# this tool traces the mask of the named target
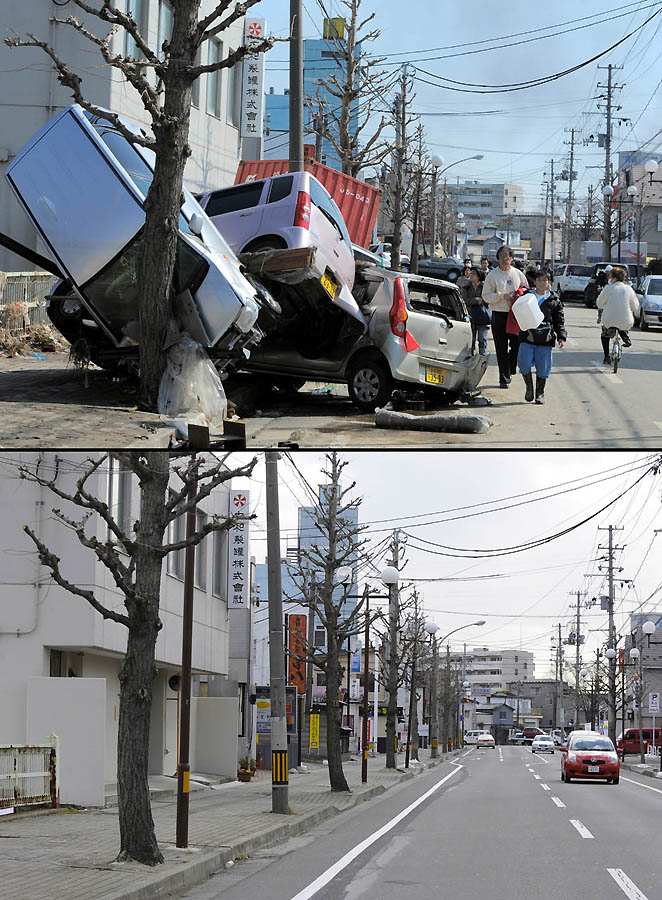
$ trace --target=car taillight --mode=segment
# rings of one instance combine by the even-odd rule
[[[310,195],[307,192],[299,191],[295,210],[294,225],[296,227],[301,227],[306,229],[310,229],[311,201]]]
[[[393,303],[389,313],[390,326],[393,334],[403,339],[405,345],[405,349],[409,352],[418,348],[420,346],[407,330],[407,321],[408,315],[406,306],[404,286],[403,282],[401,278],[396,278],[394,282],[393,299]]]

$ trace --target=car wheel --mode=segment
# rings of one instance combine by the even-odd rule
[[[447,280],[451,282],[455,282],[460,275],[460,271],[456,269],[452,269],[448,272],[447,279]]]
[[[274,236],[272,237],[258,238],[244,248],[243,252],[257,252],[274,249],[286,249],[288,244],[282,239]]]
[[[351,362],[348,372],[348,390],[351,401],[362,411],[373,412],[376,408],[384,406],[388,400],[393,390],[393,382],[390,374],[383,363],[367,358],[359,358]]]
[[[532,748],[532,751],[530,752],[534,753],[536,752],[535,749]]]
[[[611,783],[615,785],[619,783],[619,776],[617,776],[612,779],[611,778]]]
[[[639,327],[641,331],[646,331],[649,329],[649,325],[645,320],[643,313],[640,317],[639,322]]]
[[[47,311],[48,317],[58,330],[71,342],[79,335],[82,318],[82,306],[79,299],[74,296],[63,296],[56,298],[52,297],[49,301]]]

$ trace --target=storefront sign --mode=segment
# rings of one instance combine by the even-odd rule
[[[289,638],[288,643],[289,647],[288,664],[288,684],[295,686],[299,694],[304,694],[306,690],[306,661],[302,658],[305,654],[305,645],[307,617],[303,614],[289,615],[288,622]]]
[[[243,521],[239,520],[228,533],[228,609],[249,609],[248,599],[250,574],[249,559],[249,520]],[[249,514],[249,491],[230,491],[230,515],[241,513]]]
[[[319,722],[320,718],[319,714],[312,713],[310,716],[310,728],[309,749],[319,749],[319,734],[320,724]]]
[[[264,53],[249,53],[244,57],[243,64],[241,119],[241,137],[261,137],[263,128],[264,102]],[[244,43],[249,47],[257,45],[263,41],[266,35],[266,20],[247,16],[245,20],[244,35]]]

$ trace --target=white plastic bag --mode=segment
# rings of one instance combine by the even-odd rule
[[[186,333],[182,333],[178,341],[168,349],[166,370],[162,376],[158,399],[158,410],[163,420],[175,426],[184,436],[188,438],[188,424],[208,425],[211,431],[223,433],[223,421],[227,414],[227,401],[220,377],[203,348]]]

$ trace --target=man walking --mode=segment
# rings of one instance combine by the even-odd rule
[[[488,304],[492,311],[492,330],[499,371],[499,387],[507,389],[516,370],[519,347],[519,335],[506,332],[508,314],[517,291],[521,287],[528,288],[528,281],[523,272],[512,266],[513,255],[510,247],[502,245],[497,252],[498,267],[491,270],[486,277],[483,287],[482,300]]]

